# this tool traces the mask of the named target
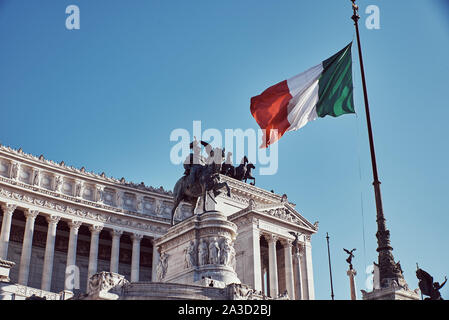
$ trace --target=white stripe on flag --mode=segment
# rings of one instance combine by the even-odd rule
[[[318,101],[319,79],[323,70],[322,62],[320,64],[286,81],[289,88],[290,93],[293,97],[290,101],[288,107],[288,122],[291,124],[287,131],[294,131],[299,129],[306,125],[310,121],[314,120],[318,117],[316,111],[315,107]]]

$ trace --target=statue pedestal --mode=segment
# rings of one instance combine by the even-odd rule
[[[356,292],[355,279],[355,275],[357,275],[356,270],[352,269],[349,269],[347,272],[348,277],[349,275],[350,287],[350,292],[351,300],[357,300]]]
[[[374,274],[373,281],[373,289],[370,293],[364,290],[361,290],[363,300],[420,300],[419,289],[410,290],[404,278],[399,279],[399,283],[395,280],[390,279],[386,279],[385,283],[381,286],[379,266],[376,262],[373,262],[374,267],[373,274]]]
[[[387,286],[378,288],[374,288],[372,292],[366,292],[365,290],[361,290],[363,298],[363,300],[420,300],[419,289],[411,290],[409,289],[407,284],[399,284],[394,280],[388,282]]]
[[[233,246],[237,233],[237,225],[227,220],[225,215],[218,211],[208,211],[195,215],[170,228],[166,234],[156,240],[155,244],[160,254],[160,259],[156,271],[156,281],[161,282],[183,284],[193,284],[214,287],[223,287],[232,283],[240,283],[235,270],[235,251]]]

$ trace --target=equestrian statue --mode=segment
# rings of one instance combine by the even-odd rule
[[[250,171],[255,168],[254,164],[250,163],[247,157],[248,156],[244,156],[239,166],[235,167],[232,165],[232,161],[231,159],[232,153],[228,152],[226,160],[222,167],[221,174],[228,176],[237,180],[247,182],[247,180],[252,180],[251,185],[255,185],[255,178]]]
[[[220,148],[213,149],[209,144],[203,141],[199,144],[196,138],[190,145],[191,152],[184,162],[184,167],[185,171],[183,176],[175,183],[173,194],[174,198],[174,205],[171,214],[171,225],[174,226],[174,219],[176,210],[180,203],[184,201],[191,205],[193,215],[199,199],[202,195],[203,199],[203,210],[206,211],[206,197],[209,196],[215,203],[215,197],[219,195],[222,188],[226,188],[228,197],[231,196],[230,188],[226,182],[220,182],[220,175],[225,154],[225,150]],[[204,158],[201,154],[201,145],[204,146],[208,157]],[[213,195],[210,194],[212,190]]]

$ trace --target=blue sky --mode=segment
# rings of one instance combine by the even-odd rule
[[[249,111],[249,100],[268,87],[303,71],[336,53],[355,37],[350,0],[299,1],[295,0],[191,1],[44,0],[38,1],[0,0],[0,107],[1,112],[0,143],[37,155],[44,154],[46,158],[116,177],[171,190],[184,169],[170,163],[170,132],[178,127],[192,131],[192,121],[201,120],[203,129],[258,128]],[[449,59],[449,6],[445,0],[358,1],[361,9],[361,34],[384,209],[396,260],[400,260],[410,287],[416,288],[415,263],[419,264],[440,282],[447,273],[449,234],[448,200],[449,181],[447,120],[449,116],[448,87]],[[370,159],[357,52],[353,49],[356,115],[320,119],[293,133],[287,133],[279,142],[279,170],[275,176],[257,176],[257,185],[281,194],[286,193],[302,214],[312,222],[320,220],[320,229],[312,240],[316,293],[317,299],[330,299],[326,239],[326,232],[330,233],[335,299],[349,299],[344,248],[357,248],[354,264],[358,289],[365,289],[365,268],[376,260],[376,223]],[[71,4],[79,5],[81,13],[81,29],[69,31],[65,27],[65,8]],[[380,7],[380,30],[367,30],[365,8],[372,3]],[[442,290],[442,296],[449,299],[449,286]]]

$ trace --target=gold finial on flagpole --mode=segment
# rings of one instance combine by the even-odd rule
[[[351,0],[352,4],[352,6],[354,14],[353,14],[352,18],[356,24],[360,17],[358,14],[359,7],[355,3],[356,0]]]

